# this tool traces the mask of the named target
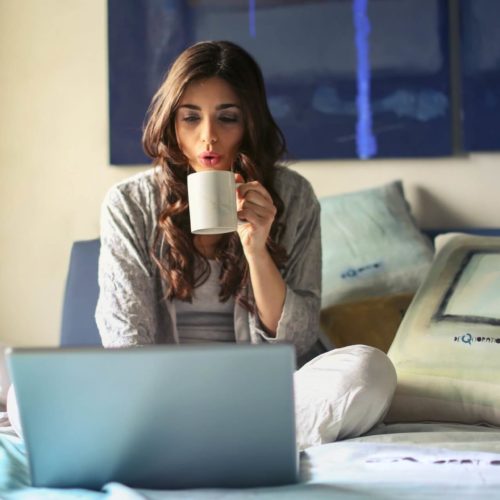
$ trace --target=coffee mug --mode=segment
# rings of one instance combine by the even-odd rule
[[[233,171],[211,171],[192,172],[187,178],[188,195],[191,229],[192,234],[223,234],[237,230],[236,185]]]

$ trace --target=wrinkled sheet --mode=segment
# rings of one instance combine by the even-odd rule
[[[7,425],[0,429],[0,498],[10,500],[52,499],[56,500],[75,499],[151,500],[186,499],[212,500],[217,499],[304,499],[360,499],[369,498],[392,499],[419,499],[423,498],[456,499],[467,498],[500,499],[500,429],[469,425],[424,423],[381,425],[363,437],[309,448],[301,456],[301,482],[291,486],[245,489],[206,489],[175,491],[134,490],[118,483],[110,483],[99,492],[80,489],[46,489],[29,487],[29,475],[23,443]]]

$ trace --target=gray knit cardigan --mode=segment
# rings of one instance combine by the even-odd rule
[[[150,258],[150,249],[153,245],[155,228],[159,211],[159,192],[153,181],[154,170],[150,169],[117,184],[109,190],[102,205],[101,220],[101,248],[99,262],[99,282],[100,292],[96,312],[96,320],[104,347],[120,347],[178,342],[175,307],[172,301],[163,299],[165,290],[157,268]],[[321,283],[320,206],[308,181],[297,173],[285,167],[276,167],[275,188],[283,201],[285,208],[282,221],[285,226],[280,242],[285,248],[289,256],[282,275],[287,287],[285,303],[275,338],[268,337],[255,316],[236,303],[234,310],[234,322],[236,342],[269,343],[284,342],[293,343],[299,356],[308,351],[318,337]],[[250,286],[247,293],[252,294]]]

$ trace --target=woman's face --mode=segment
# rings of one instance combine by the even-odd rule
[[[231,170],[244,135],[244,126],[240,100],[230,85],[224,79],[213,77],[208,79],[189,83],[180,101],[175,118],[175,125],[177,141],[182,152],[188,159],[190,165],[196,172],[206,170]]]

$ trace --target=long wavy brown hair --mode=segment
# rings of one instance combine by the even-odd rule
[[[279,221],[283,212],[283,204],[274,187],[275,168],[279,160],[283,159],[286,149],[285,139],[268,109],[264,81],[260,68],[253,58],[239,46],[227,41],[210,41],[198,43],[185,50],[175,61],[155,95],[148,110],[143,136],[143,148],[153,161],[153,165],[161,167],[155,176],[161,198],[161,208],[158,218],[154,243],[151,254],[166,285],[167,299],[192,300],[193,290],[207,279],[210,273],[209,261],[196,249],[190,229],[187,193],[187,176],[190,165],[177,144],[175,125],[175,117],[179,102],[189,83],[218,76],[230,84],[240,99],[245,128],[243,138],[234,168],[246,181],[257,180],[268,190],[277,209],[277,213],[268,238],[267,247],[276,265],[281,268],[286,261],[286,253],[279,243],[280,236],[283,226]],[[219,299],[224,302],[232,296],[249,311],[254,311],[254,301],[246,292],[249,282],[249,271],[238,234],[234,232],[222,236],[215,251],[215,258],[221,265]]]

